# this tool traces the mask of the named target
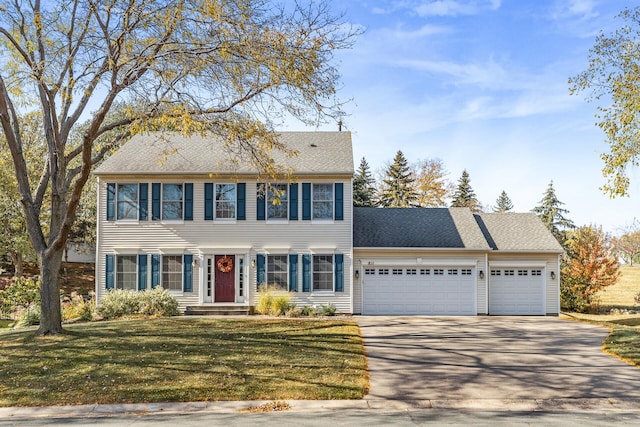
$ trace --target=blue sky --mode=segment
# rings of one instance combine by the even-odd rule
[[[611,30],[620,25],[620,20],[614,18],[629,2],[609,0],[352,0],[335,4],[345,12],[347,21],[366,29],[354,48],[339,55],[343,83],[339,95],[354,100],[347,108],[346,126],[353,134],[355,166],[364,155],[374,171],[382,169],[400,148],[410,161],[428,158],[440,158],[449,172],[449,178],[456,183],[464,168],[469,172],[473,188],[483,205],[492,205],[503,189],[514,202],[516,211],[530,211],[538,202],[552,179],[559,198],[570,212],[569,216],[577,225],[597,224],[612,232],[639,217],[640,170],[632,171],[631,197],[612,200],[598,189],[604,182],[599,154],[607,149],[602,132],[595,125],[596,105],[585,102],[584,96],[569,96],[567,79],[586,68],[588,51],[600,29]]]

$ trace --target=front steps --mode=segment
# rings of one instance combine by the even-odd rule
[[[250,314],[250,307],[245,305],[231,305],[217,304],[215,305],[187,306],[184,313],[186,315],[220,316],[233,315],[246,315]]]

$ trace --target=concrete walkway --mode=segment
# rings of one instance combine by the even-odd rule
[[[470,402],[477,401],[595,401],[603,399],[609,401],[640,400],[640,370],[604,353],[600,347],[610,331],[602,327],[550,317],[364,317],[357,317],[365,341],[371,378],[371,389],[367,399],[377,400],[432,401]]]

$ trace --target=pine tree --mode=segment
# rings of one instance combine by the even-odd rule
[[[364,156],[361,160],[359,168],[354,175],[353,184],[353,205],[357,207],[367,207],[374,206],[375,183],[375,179],[373,179],[369,166]]]
[[[504,192],[504,189],[496,201],[496,205],[493,207],[493,211],[496,212],[501,212],[499,213],[511,211],[513,208],[513,204],[511,200],[508,196],[505,190]]]
[[[565,203],[560,202],[557,197],[553,185],[553,181],[551,181],[543,197],[537,206],[532,211],[537,214],[544,224],[551,232],[561,244],[565,242],[565,231],[569,229],[574,229],[575,227],[574,222],[564,216],[569,213],[569,211],[561,207]]]
[[[381,191],[379,196],[378,205],[385,207],[400,207],[405,208],[417,206],[418,200],[418,195],[415,189],[415,180],[407,160],[400,149],[396,155],[393,163],[387,168]]]
[[[453,200],[450,207],[467,207],[474,212],[479,212],[482,210],[481,205],[476,196],[470,184],[470,180],[468,172],[467,173],[466,168],[463,172],[461,177],[458,182],[458,185],[454,193]]]

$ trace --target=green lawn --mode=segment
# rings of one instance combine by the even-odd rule
[[[0,319],[0,329],[4,329],[9,328],[12,324],[13,326],[14,321],[12,320]]]
[[[640,293],[640,267],[636,266],[632,267],[626,267],[620,268],[621,276],[616,284],[606,288],[598,294],[600,305],[610,307],[614,307],[612,306],[633,308],[636,303],[634,300],[635,296]]]
[[[51,337],[35,337],[32,330],[0,331],[0,406],[19,406],[104,403],[183,401],[276,399],[361,399],[368,391],[368,376],[365,352],[358,326],[353,321],[305,319],[250,319],[166,318],[161,319],[103,322],[66,325],[67,334]]]

